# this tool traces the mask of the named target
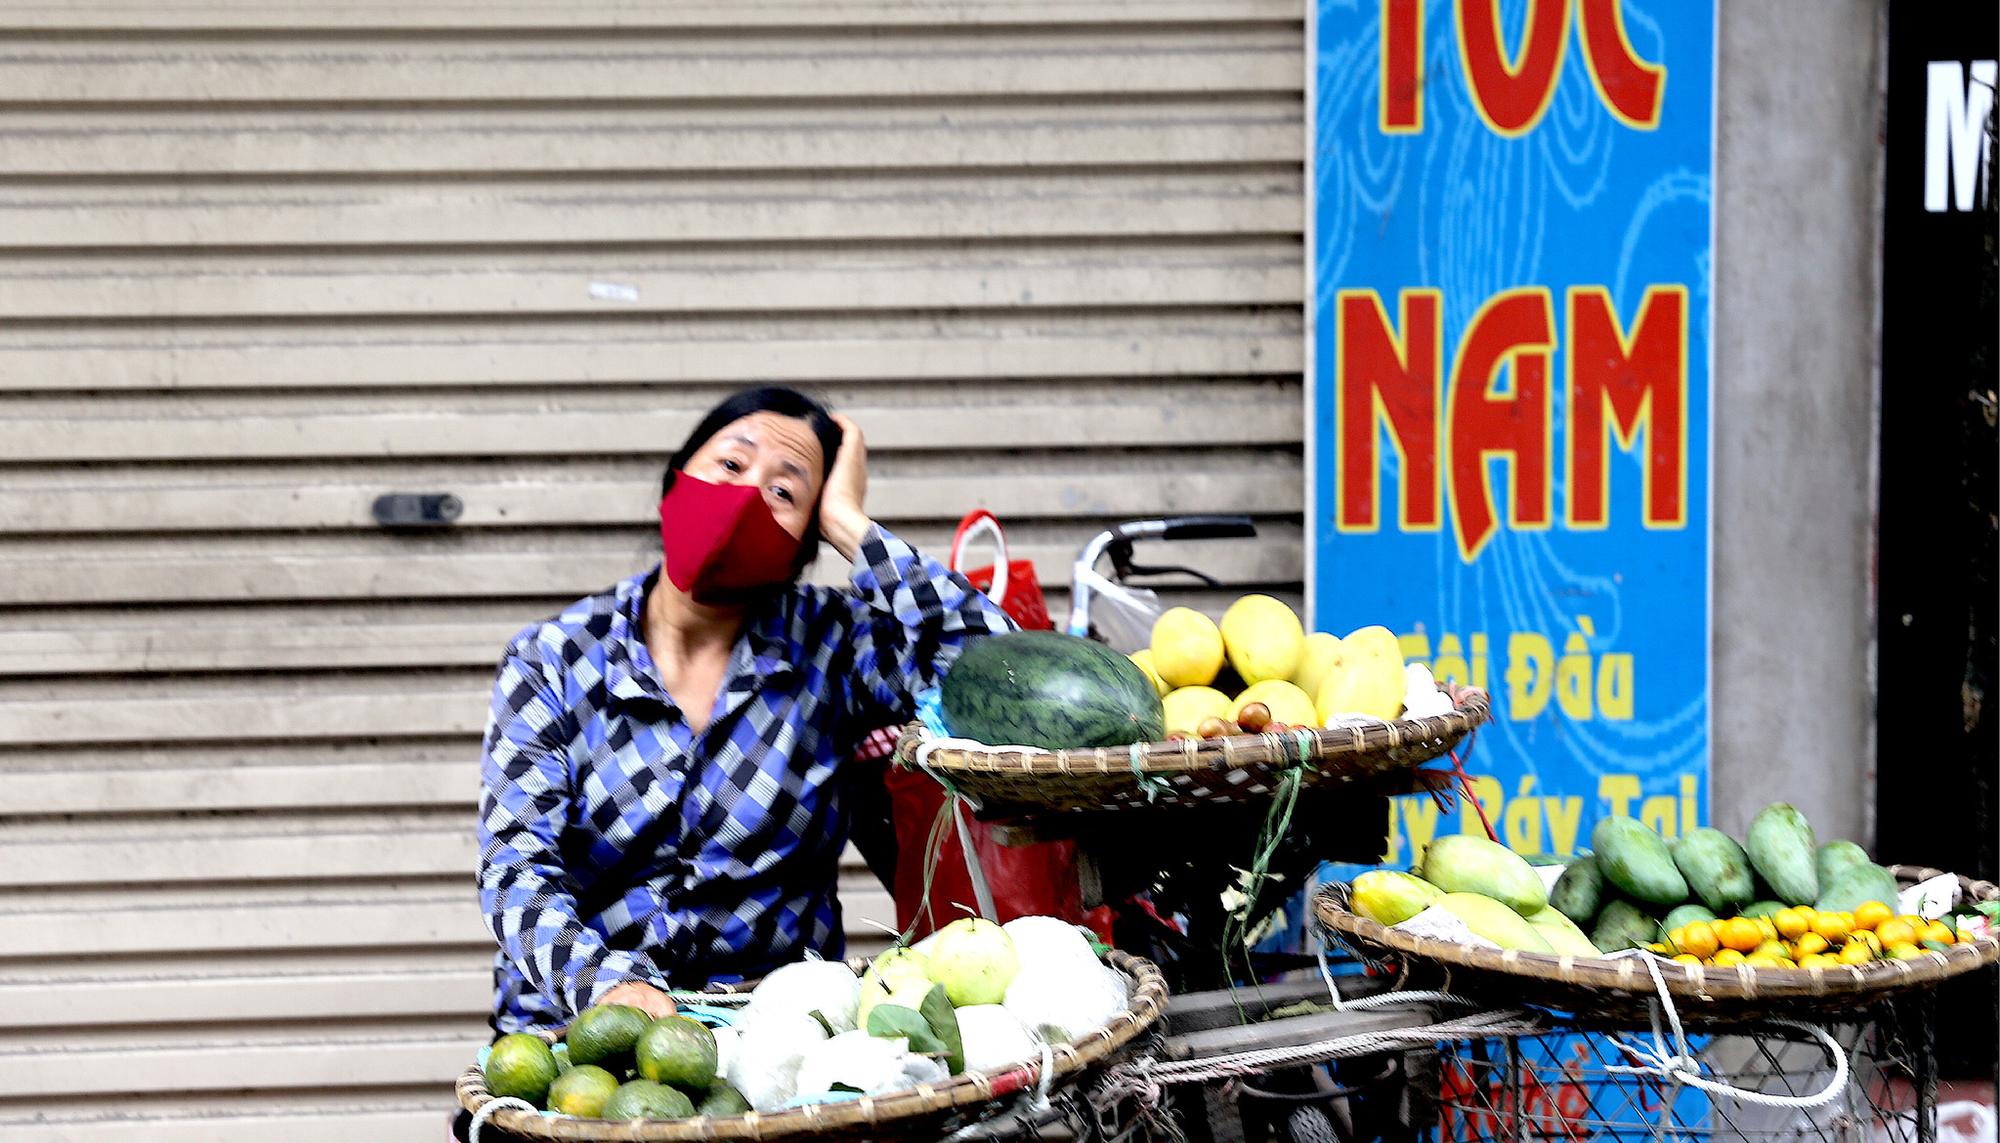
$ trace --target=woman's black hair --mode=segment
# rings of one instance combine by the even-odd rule
[[[735,392],[708,412],[669,460],[661,482],[661,494],[664,498],[677,476],[704,445],[725,427],[754,413],[765,412],[805,420],[819,441],[823,459],[821,493],[832,470],[844,433],[823,404],[791,388],[770,386]],[[812,507],[793,573],[794,580],[812,562],[821,544],[817,499]]]

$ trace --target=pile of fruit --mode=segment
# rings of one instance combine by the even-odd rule
[[[1696,963],[1782,968],[1854,965],[1885,958],[1909,958],[1960,940],[1956,925],[1895,914],[1899,891],[1895,877],[1851,841],[1839,840],[1816,846],[1813,827],[1793,806],[1777,802],[1759,811],[1741,844],[1720,829],[1697,828],[1670,845],[1654,831],[1628,818],[1605,819],[1592,834],[1593,853],[1568,865],[1550,893],[1553,905],[1581,923],[1595,922],[1596,941],[1608,949],[1638,947]]]
[[[1351,902],[1356,913],[1387,926],[1403,925],[1435,908],[1473,934],[1502,948],[1541,953],[1598,956],[1601,950],[1565,913],[1551,906],[1548,885],[1526,860],[1496,842],[1470,835],[1445,835],[1433,839],[1413,875],[1380,869],[1363,873],[1352,882]]]
[[[765,978],[727,1025],[714,1028],[681,1012],[654,1019],[633,1007],[599,1004],[580,1013],[557,1046],[527,1032],[504,1036],[493,1045],[482,1066],[487,1088],[494,1096],[519,1098],[550,1112],[573,1117],[614,1120],[730,1116],[905,1090],[967,1072],[992,1070],[1039,1059],[1044,1044],[1068,1043],[1106,1024],[1130,1004],[1125,977],[1099,962],[1096,950],[1082,931],[1053,917],[1029,917],[1001,926],[977,919],[958,920],[916,946],[884,952],[859,978],[841,962],[809,961],[785,966]]]
[[[1807,968],[1865,964],[1882,959],[1912,959],[1974,937],[1948,919],[1927,920],[1914,914],[1896,914],[1890,903],[1870,901],[1851,911],[1820,911],[1811,906],[1776,907],[1772,901],[1730,918],[1715,920],[1696,919],[1667,930],[1663,940],[1647,945],[1648,950],[1681,962],[1724,967],[1743,965],[1761,968]]]
[[[1237,599],[1225,612],[1219,625],[1201,613],[1181,606],[1162,613],[1152,629],[1150,646],[1131,655],[1161,695],[1169,738],[1208,737],[1327,725],[1342,716],[1358,715],[1383,720],[1395,720],[1409,706],[1411,716],[1443,714],[1452,708],[1423,667],[1420,680],[1406,669],[1397,637],[1384,626],[1365,626],[1342,638],[1323,632],[1307,634],[1295,612],[1282,601],[1258,593]]]
[[[1974,937],[1955,922],[1896,913],[1897,879],[1851,841],[1835,841],[1817,847],[1811,825],[1793,806],[1778,802],[1759,812],[1742,844],[1718,829],[1697,828],[1670,844],[1651,828],[1626,816],[1603,819],[1592,832],[1592,851],[1564,866],[1552,886],[1524,859],[1486,838],[1451,834],[1431,841],[1414,875],[1382,870],[1362,874],[1351,884],[1354,911],[1385,925],[1403,925],[1437,907],[1476,936],[1508,950],[1591,956],[1638,948],[1688,963],[1780,969],[1857,965],[1880,959],[1909,959]]]
[[[1234,601],[1218,623],[1185,606],[1168,610],[1154,623],[1150,646],[1127,657],[1093,641],[1046,631],[1017,632],[978,641],[960,656],[942,683],[940,709],[951,736],[997,746],[1028,746],[1049,750],[1102,748],[1141,743],[1327,726],[1352,717],[1385,721],[1447,714],[1455,708],[1422,663],[1405,666],[1397,637],[1384,626],[1365,626],[1342,638],[1325,632],[1308,635],[1291,607],[1268,595],[1250,595]]]

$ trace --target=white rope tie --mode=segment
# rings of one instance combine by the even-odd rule
[[[1439,991],[1385,992],[1370,996],[1349,999],[1342,996],[1331,970],[1326,950],[1327,932],[1322,926],[1321,937],[1315,952],[1320,973],[1327,989],[1332,1007],[1339,1012],[1387,1007],[1399,1004],[1452,1004],[1464,1007],[1481,1007],[1478,1003],[1457,995]]]
[[[1038,1081],[1031,1108],[1038,1113],[1048,1110],[1050,1106],[1050,1093],[1054,1079],[1054,1063],[1052,1046],[1044,1039],[1039,1042],[1041,1062]]]
[[[1631,1066],[1606,1065],[1605,1072],[1622,1075],[1650,1075],[1689,1086],[1707,1093],[1754,1105],[1809,1110],[1834,1102],[1848,1086],[1849,1072],[1847,1060],[1838,1043],[1821,1028],[1790,1020],[1766,1020],[1767,1024],[1806,1032],[1826,1048],[1834,1063],[1834,1075],[1830,1083],[1817,1093],[1801,1096],[1781,1095],[1743,1089],[1724,1082],[1702,1078],[1702,1064],[1688,1045],[1681,1021],[1655,957],[1642,956],[1657,991],[1658,1003],[1653,1010],[1652,1046],[1637,1044],[1625,1038],[1613,1042],[1639,1063]],[[1663,1008],[1674,1040],[1671,1051],[1661,1032],[1657,1015]],[[1671,1099],[1662,1106],[1662,1116],[1671,1114]]]
[[[538,1114],[539,1109],[526,1100],[515,1097],[500,1097],[489,1100],[472,1116],[467,1135],[468,1143],[479,1143],[481,1132],[487,1121],[499,1110],[515,1108]]]

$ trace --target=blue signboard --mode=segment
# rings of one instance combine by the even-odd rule
[[[1491,692],[1496,712],[1469,761],[1480,806],[1499,838],[1522,853],[1566,856],[1588,846],[1592,824],[1606,814],[1633,815],[1671,837],[1707,819],[1709,750],[1711,237],[1715,30],[1713,5],[1682,0],[1316,0],[1311,40],[1311,483],[1309,600],[1314,628],[1339,633],[1379,622],[1401,635],[1406,658]],[[1388,863],[1402,868],[1439,831],[1484,829],[1473,806],[1446,818],[1429,797],[1396,799]]]

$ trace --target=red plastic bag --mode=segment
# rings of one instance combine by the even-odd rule
[[[942,831],[936,831],[946,796],[936,781],[923,773],[891,765],[884,773],[897,849],[893,889],[899,929],[918,939],[960,917],[977,914],[976,897],[957,826],[947,818]],[[1102,932],[1103,917],[1085,917],[1075,863],[1075,845],[1066,841],[1018,847],[1002,846],[993,839],[991,825],[968,819],[966,823],[1000,923],[1024,916],[1053,916],[1079,923],[1094,919]],[[1052,630],[1054,626],[1031,561],[1008,559],[1004,535],[992,513],[980,509],[964,517],[954,539],[949,563],[1025,629]],[[968,542],[988,534],[997,548],[993,565],[967,571],[960,567]],[[925,907],[925,877],[933,832],[940,832],[940,848],[932,873],[927,911]]]
[[[923,909],[925,869],[933,830],[945,801],[944,790],[923,772],[891,765],[885,772],[898,847],[894,891],[898,928],[918,939],[961,917],[977,914],[976,898],[956,827],[947,817],[931,883],[928,912]],[[1003,846],[992,838],[992,825],[968,819],[969,831],[1000,923],[1026,916],[1054,916],[1076,923],[1085,923],[1072,841],[1058,841],[1018,847]]]
[[[963,573],[970,583],[999,606],[1024,630],[1053,630],[1054,626],[1032,560],[1008,560],[1005,538],[996,518],[987,510],[976,510],[963,518],[955,535],[949,563],[949,569]],[[968,570],[960,566],[965,548],[972,539],[989,532],[997,549],[993,565]]]

